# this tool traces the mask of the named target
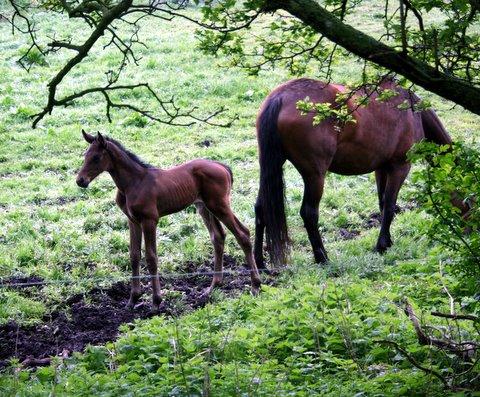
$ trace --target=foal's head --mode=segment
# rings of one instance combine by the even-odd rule
[[[89,183],[100,174],[105,171],[108,171],[112,166],[112,159],[108,152],[107,147],[109,143],[99,132],[96,137],[91,135],[82,130],[82,134],[84,138],[90,145],[84,156],[84,163],[77,176],[76,182],[78,186],[84,188],[88,187]]]

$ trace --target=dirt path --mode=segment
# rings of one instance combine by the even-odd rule
[[[76,351],[81,351],[89,344],[103,344],[118,337],[118,329],[121,324],[129,323],[136,319],[144,319],[159,314],[170,315],[179,315],[205,305],[208,301],[200,298],[203,289],[209,286],[211,280],[210,276],[195,276],[172,280],[168,279],[162,280],[162,285],[173,293],[162,302],[159,312],[152,313],[149,303],[130,310],[125,307],[129,297],[129,283],[119,282],[106,289],[95,288],[87,293],[73,296],[67,300],[65,309],[61,311],[54,311],[44,318],[42,323],[32,327],[21,326],[13,321],[0,327],[0,368],[5,367],[11,357],[15,357],[26,366],[45,365],[49,363],[49,357],[58,355],[67,356]],[[221,289],[228,293],[247,290],[250,282],[248,274],[235,275],[225,274],[224,283]],[[212,264],[207,262],[202,264],[187,263],[183,268],[185,272],[196,272],[211,271]],[[245,268],[230,257],[225,256],[225,269],[243,271]],[[144,294],[149,298],[150,291],[145,283]]]

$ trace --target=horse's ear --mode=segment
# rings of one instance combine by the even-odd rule
[[[102,148],[106,148],[107,144],[107,142],[103,135],[99,132],[98,132],[97,136],[97,140]]]
[[[82,129],[82,134],[84,138],[87,142],[91,144],[94,140],[95,142],[95,137],[93,135],[89,134]]]

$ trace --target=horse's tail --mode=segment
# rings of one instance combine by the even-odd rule
[[[260,176],[259,201],[262,209],[266,232],[267,249],[274,265],[285,264],[289,246],[289,240],[287,224],[285,212],[285,203],[283,171],[283,165],[286,158],[278,132],[277,127],[278,116],[282,106],[282,99],[278,96],[274,96],[268,99],[259,116],[257,123],[257,138],[259,146]]]
[[[421,117],[425,138],[428,141],[430,141],[440,145],[451,145],[452,143],[451,137],[449,135],[438,117],[432,109],[428,109],[421,112]]]

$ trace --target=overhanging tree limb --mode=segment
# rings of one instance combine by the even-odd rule
[[[414,83],[462,106],[466,109],[480,115],[480,88],[460,79],[438,71],[427,63],[420,61],[402,53],[378,41],[366,34],[343,22],[313,0],[274,0],[266,2],[264,10],[270,12],[282,9],[299,19],[316,31],[352,53],[369,61],[403,75]]]
[[[67,62],[64,66],[54,77],[48,84],[48,90],[49,92],[47,104],[43,110],[34,116],[33,128],[35,128],[40,120],[42,120],[47,113],[50,114],[55,106],[59,105],[59,103],[55,96],[58,86],[71,69],[81,62],[84,58],[88,56],[89,51],[98,40],[105,32],[108,27],[113,21],[121,16],[124,12],[128,10],[132,3],[132,0],[123,0],[110,10],[107,10],[90,36],[81,46],[77,46],[77,54]]]
[[[12,17],[6,18],[11,24],[13,30],[29,35],[31,43],[30,47],[20,60],[27,59],[36,50],[44,56],[62,50],[70,50],[73,55],[62,65],[47,84],[48,96],[46,103],[40,111],[32,116],[33,120],[32,127],[35,128],[42,119],[56,108],[71,106],[78,99],[88,95],[101,94],[105,100],[107,118],[111,122],[111,109],[126,109],[137,113],[151,120],[161,123],[179,126],[189,126],[197,122],[224,127],[229,127],[236,117],[229,117],[226,122],[216,122],[215,117],[225,113],[225,108],[221,107],[203,116],[195,106],[188,109],[182,109],[175,103],[173,98],[164,100],[160,98],[148,83],[118,84],[121,74],[130,62],[138,66],[139,57],[134,51],[134,47],[141,45],[146,46],[139,38],[138,33],[140,29],[139,21],[146,17],[153,16],[169,22],[178,11],[183,9],[188,5],[188,0],[183,0],[170,4],[165,0],[153,0],[144,5],[134,5],[132,0],[105,1],[101,0],[58,0],[42,3],[37,7],[24,0],[7,0],[13,10]],[[105,85],[89,87],[66,94],[61,94],[60,89],[65,79],[75,67],[85,61],[93,47],[98,45],[104,35],[111,37],[103,46],[103,51],[110,46],[122,55],[116,70],[105,70],[107,81]],[[55,33],[45,47],[37,43],[34,14],[42,8],[52,13],[66,14],[70,18],[79,19],[88,25],[89,36],[79,42],[72,42],[72,37],[56,40]],[[129,90],[140,90],[156,102],[156,111],[116,99],[115,93],[119,96]],[[124,37],[126,32],[121,28],[126,25],[132,36]],[[28,70],[30,65],[26,62],[24,66]],[[137,14],[132,18],[127,17],[134,13]]]

